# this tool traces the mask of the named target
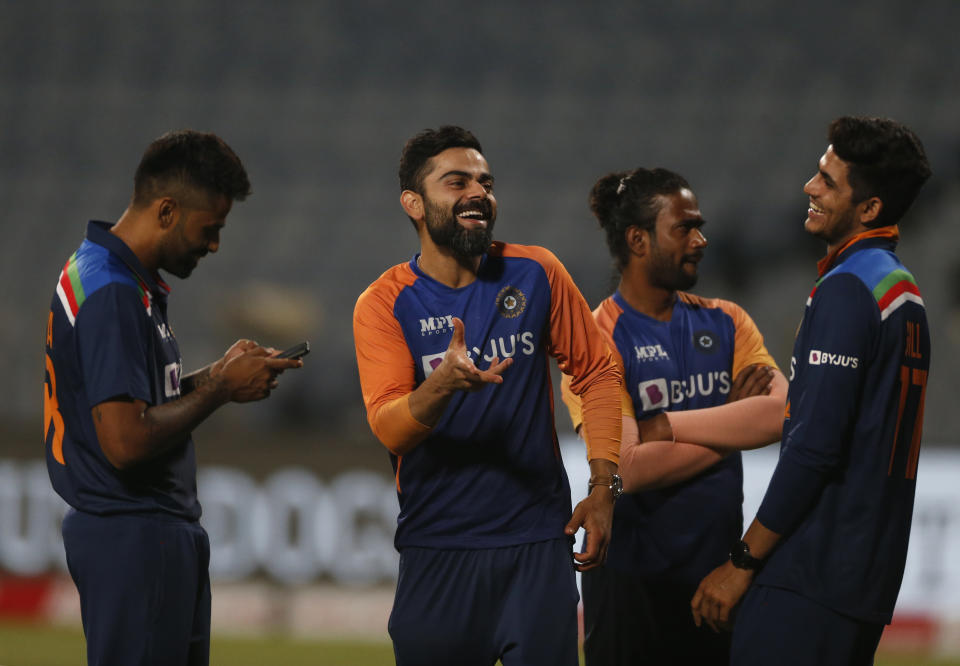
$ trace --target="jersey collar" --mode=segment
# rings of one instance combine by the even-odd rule
[[[895,244],[899,239],[899,229],[898,225],[889,225],[866,231],[856,235],[825,257],[818,261],[818,279],[824,276],[837,262],[840,256],[854,245],[868,239],[888,239]]]
[[[113,223],[95,220],[89,220],[86,235],[87,240],[103,247],[119,257],[131,270],[142,284],[148,288],[153,293],[165,296],[170,292],[171,288],[160,278],[159,274],[153,274],[145,268],[132,250],[117,236],[109,232]]]

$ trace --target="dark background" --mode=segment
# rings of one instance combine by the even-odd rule
[[[934,361],[927,399],[925,445],[952,444],[960,338],[957,244],[960,93],[959,2],[906,0],[867,1],[610,3],[286,2],[11,2],[0,3],[0,341],[4,352],[0,429],[0,458],[41,458],[43,334],[58,271],[79,243],[89,218],[117,220],[130,197],[133,172],[147,143],[169,129],[187,127],[220,133],[245,161],[255,194],[230,214],[219,254],[206,258],[187,283],[171,278],[170,315],[188,371],[213,361],[239,336],[283,348],[307,338],[313,347],[304,370],[284,377],[282,387],[266,403],[222,408],[197,434],[201,462],[229,463],[262,475],[278,465],[296,463],[323,470],[362,463],[387,471],[384,453],[367,428],[354,358],[350,319],[357,295],[389,266],[409,259],[417,249],[416,235],[398,205],[397,165],[403,141],[421,128],[458,123],[476,132],[497,180],[498,239],[548,246],[561,258],[593,306],[610,292],[610,258],[586,203],[590,186],[606,171],[661,165],[685,174],[699,197],[709,243],[696,293],[736,300],[753,315],[780,367],[788,369],[793,339],[824,245],[803,232],[807,198],[801,191],[826,146],[826,126],[835,115],[887,115],[909,124],[924,141],[935,173],[902,227],[901,255],[920,283],[931,322]],[[568,428],[561,406],[557,424]]]

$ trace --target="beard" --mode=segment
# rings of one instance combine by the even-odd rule
[[[457,205],[447,211],[424,196],[425,224],[431,239],[437,246],[450,249],[458,259],[471,259],[481,255],[487,250],[491,243],[496,214],[488,200],[470,202]],[[456,215],[466,210],[480,210],[487,221],[486,228],[467,229],[458,222]]]
[[[693,288],[697,282],[698,278],[697,272],[689,273],[684,268],[684,262],[674,263],[670,258],[659,252],[659,249],[654,247],[654,251],[650,267],[650,281],[653,286],[672,291],[685,291]],[[684,259],[691,257],[701,255],[685,255]]]
[[[183,220],[177,223],[176,236],[166,236],[160,247],[160,261],[159,268],[181,279],[187,279],[197,266],[200,259],[207,254],[207,250],[203,248],[190,248],[186,235]]]

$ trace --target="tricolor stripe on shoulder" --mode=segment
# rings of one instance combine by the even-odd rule
[[[884,320],[906,302],[913,302],[925,306],[913,276],[905,270],[898,269],[893,271],[874,287],[873,294],[881,311],[881,320]]]
[[[141,300],[149,316],[152,312],[152,297],[149,288],[137,274],[119,260],[112,257],[106,249],[98,245],[85,241],[77,251],[73,253],[64,266],[57,281],[56,292],[70,325],[75,326],[76,318],[83,304],[94,292],[110,283],[119,282],[135,287],[139,292]]]
[[[60,274],[57,285],[56,292],[64,308],[65,313],[71,325],[75,325],[75,319],[80,307],[85,300],[86,296],[77,266],[76,253],[75,251],[66,263]]]
[[[914,278],[899,262],[893,252],[877,249],[868,249],[857,253],[818,280],[807,300],[807,305],[810,305],[817,290],[824,281],[834,274],[849,273],[858,277],[871,292],[878,305],[881,321],[885,320],[901,306],[910,302],[926,307]]]

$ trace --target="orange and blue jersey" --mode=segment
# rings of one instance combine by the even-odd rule
[[[643,420],[665,411],[680,411],[724,405],[736,374],[751,364],[776,365],[764,345],[762,336],[747,312],[733,302],[678,292],[670,321],[660,321],[632,308],[617,290],[593,312],[624,371],[623,413]],[[669,487],[621,495],[615,506],[612,537],[608,552],[607,566],[647,578],[659,577],[694,585],[727,558],[731,543],[740,536],[742,528],[742,462],[738,451],[691,479]],[[576,429],[581,424],[579,401],[569,398],[564,385],[564,397]]]
[[[930,339],[924,304],[915,280],[895,255],[898,228],[885,227],[861,234],[820,262],[819,278],[809,298],[795,342],[780,458],[758,513],[758,520],[766,527],[784,536],[756,580],[760,584],[788,589],[846,615],[868,622],[890,622],[902,579],[912,518],[930,351]]]
[[[562,371],[573,376],[573,390],[590,402],[593,416],[587,419],[594,435],[590,457],[617,461],[620,429],[620,375],[584,300],[561,263],[544,248],[494,242],[483,257],[474,282],[454,289],[431,278],[417,267],[417,258],[389,269],[359,297],[354,314],[354,335],[363,397],[372,431],[390,449],[400,506],[395,542],[398,549],[408,546],[457,549],[492,548],[565,537],[562,529],[570,518],[570,489],[557,444],[548,356],[555,356]],[[464,321],[466,349],[477,367],[485,368],[494,357],[514,359],[501,384],[453,395],[440,421],[431,429],[415,421],[405,400],[440,363],[451,340],[453,316]],[[424,439],[405,455],[395,455],[395,443],[412,434]]]
[[[180,397],[181,356],[166,316],[169,287],[145,269],[127,245],[110,231],[109,223],[90,221],[84,241],[65,264],[58,279],[48,319],[46,342],[46,379],[44,389],[44,437],[48,470],[54,489],[74,508],[91,514],[144,513],[167,514],[190,520],[198,519],[201,511],[196,494],[196,467],[193,443],[188,435],[180,445],[148,463],[122,471],[113,468],[101,449],[90,410],[96,405],[112,399],[138,399],[155,406]]]

